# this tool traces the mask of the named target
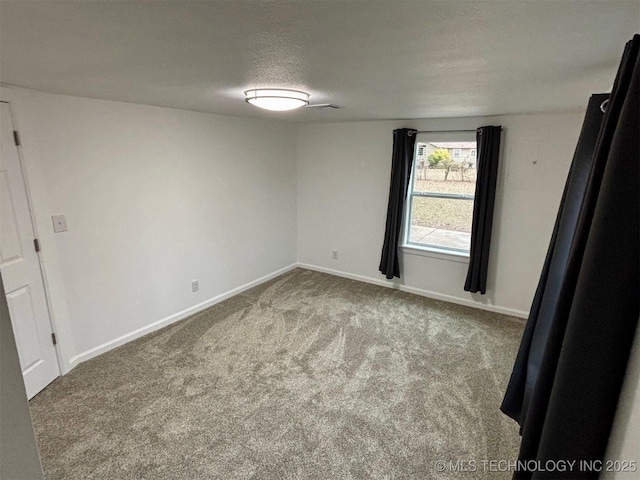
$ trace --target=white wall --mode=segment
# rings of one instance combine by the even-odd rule
[[[207,302],[297,262],[387,283],[377,269],[384,230],[392,144],[392,129],[404,126],[429,130],[474,128],[486,124],[503,124],[504,135],[488,293],[485,297],[462,292],[467,263],[404,253],[402,287],[459,302],[495,306],[498,310],[524,315],[533,296],[582,120],[582,113],[482,118],[299,125],[215,115],[50,94],[12,88],[2,90],[3,99],[11,100],[23,141],[23,149],[49,291],[64,370],[99,353],[205,306]],[[70,231],[53,234],[51,214],[66,214]],[[199,279],[201,292],[191,293],[191,280]],[[330,259],[333,248],[340,250],[340,260]]]
[[[607,466],[613,468],[605,472],[601,477],[606,480],[630,480],[640,478],[640,347],[640,328],[637,328],[632,349],[630,356],[610,438],[605,462],[611,462]],[[626,462],[623,469],[617,468],[619,464],[614,462]]]
[[[171,109],[48,94],[13,88],[2,92],[11,101],[22,137],[24,155],[35,208],[56,324],[62,331],[63,357],[66,367],[131,338],[131,334],[179,313],[296,262],[296,189],[295,128],[279,122],[219,116]],[[52,233],[51,214],[66,214],[69,232]],[[191,280],[199,278],[200,292],[191,293]]]
[[[409,290],[463,303],[479,305],[525,316],[535,291],[583,118],[583,112],[562,114],[506,116],[483,118],[366,122],[299,125],[297,141],[298,175],[298,262],[380,282],[387,282],[378,270],[383,239],[388,195],[393,129],[405,127],[427,130],[471,129],[490,124],[503,126],[503,144],[496,202],[487,294],[483,296],[463,291],[468,262],[404,253],[401,259],[402,279],[393,283]],[[331,249],[339,249],[339,260],[331,260]]]

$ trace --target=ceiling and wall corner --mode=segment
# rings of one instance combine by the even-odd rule
[[[638,1],[594,2],[504,2],[500,1],[420,2],[302,2],[285,0],[276,2],[40,2],[0,1],[0,81],[37,90],[71,94],[69,98],[12,88],[25,107],[18,107],[18,123],[25,112],[25,134],[35,141],[24,146],[33,180],[36,223],[48,225],[51,204],[58,211],[73,207],[72,193],[92,179],[86,168],[73,177],[51,182],[57,174],[52,162],[82,167],[81,130],[72,133],[79,141],[53,149],[48,120],[64,113],[84,115],[89,134],[114,135],[117,126],[95,126],[116,111],[148,121],[138,123],[144,147],[131,152],[143,163],[148,152],[157,152],[150,139],[159,132],[166,138],[165,126],[157,125],[149,107],[107,102],[102,116],[94,106],[98,100],[81,101],[80,96],[178,108],[173,116],[163,109],[154,110],[181,130],[175,119],[180,118],[204,134],[210,124],[219,138],[233,133],[232,125],[255,134],[273,165],[277,156],[287,168],[285,195],[289,200],[286,214],[277,214],[289,234],[272,268],[310,257],[300,213],[309,192],[302,189],[308,157],[331,163],[316,154],[338,147],[329,136],[314,152],[299,150],[303,125],[386,118],[468,117],[459,121],[466,123],[490,113],[577,111],[593,91],[607,91],[619,60],[622,45],[637,27],[640,10]],[[62,250],[44,252],[50,272],[53,308],[58,316],[63,357],[68,359],[90,347],[94,340],[70,342],[72,327],[64,319],[91,316],[88,312],[72,314],[78,292],[69,292],[60,272],[73,257]],[[266,86],[300,89],[311,93],[311,103],[331,102],[344,108],[276,113],[259,110],[244,102],[244,89]],[[225,142],[219,142],[220,156],[239,160],[256,148],[233,149]],[[268,140],[289,144],[297,139],[299,152],[272,153]],[[373,155],[387,155],[387,137],[378,140],[363,134],[362,141],[377,149]],[[226,114],[226,118],[192,117],[184,109]],[[527,294],[518,293],[509,307],[526,309]],[[237,117],[248,116],[270,120],[251,127]],[[364,122],[356,130],[378,129],[390,123]],[[201,155],[213,146],[204,144],[182,153]],[[44,243],[65,243],[43,228]],[[511,164],[522,162],[526,149],[516,149]],[[282,121],[303,124],[288,135]],[[62,131],[73,122],[67,119],[54,125]],[[456,120],[437,120],[437,125],[460,125]],[[369,274],[359,261],[351,269]],[[262,275],[271,271],[262,264],[255,273]],[[209,168],[191,157],[196,169]],[[335,182],[334,172],[325,172],[327,181]],[[63,154],[72,147],[77,149],[75,157]],[[101,162],[108,151],[95,152]],[[98,210],[87,209],[82,215],[95,215]],[[554,213],[547,207],[542,219]],[[228,285],[256,278],[256,274]],[[422,281],[421,289],[433,288]],[[59,112],[47,106],[60,105]]]
[[[435,118],[571,111],[582,109],[591,93],[609,91],[624,44],[640,27],[640,1],[387,1],[365,2],[315,1],[240,2],[235,0],[206,2],[150,2],[4,1],[0,2],[0,82],[55,93],[185,109],[227,115],[277,118],[298,123],[415,118]],[[341,106],[341,110],[301,110],[277,115],[252,108],[244,102],[243,90],[259,87],[283,87],[311,92],[311,103],[331,103]]]

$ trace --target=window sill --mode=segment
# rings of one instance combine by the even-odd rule
[[[469,260],[469,254],[467,253],[454,251],[432,247],[413,245],[401,245],[400,249],[402,252],[407,254],[434,258],[468,264]]]

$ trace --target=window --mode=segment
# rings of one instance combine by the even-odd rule
[[[416,143],[416,157],[421,153],[424,161],[415,158],[411,181],[408,191],[404,244],[411,247],[469,255],[476,173],[475,164],[476,141],[466,141],[426,142],[419,139]],[[460,154],[463,150],[470,153],[464,157]],[[470,162],[468,157],[473,157],[474,161]]]

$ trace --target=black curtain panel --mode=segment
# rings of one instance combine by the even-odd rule
[[[526,415],[534,386],[540,373],[539,366],[541,358],[546,350],[557,358],[564,329],[551,335],[553,314],[560,300],[559,294],[572,242],[576,231],[581,204],[584,200],[598,135],[604,115],[600,106],[609,98],[609,94],[593,95],[590,99],[562,198],[550,244],[531,308],[527,324],[516,360],[511,379],[501,407],[503,412],[520,422]],[[529,361],[533,368],[527,369]],[[560,327],[556,323],[555,330]]]
[[[387,278],[400,277],[400,273],[398,257],[398,244],[402,226],[403,215],[408,187],[410,180],[416,139],[415,130],[405,128],[393,130],[393,150],[389,197],[385,233],[379,269]]]
[[[501,132],[501,126],[486,126],[477,129],[477,175],[473,213],[469,267],[464,287],[464,291],[486,293],[487,274],[496,190]]]
[[[638,134],[640,114],[640,35],[627,44],[604,116],[598,113],[603,96],[592,97],[574,159],[547,257],[509,385],[501,409],[521,424],[520,467],[513,476],[517,479],[583,479],[599,478],[598,468],[584,468],[603,460],[639,316],[640,266],[640,171],[638,157],[640,138]],[[562,471],[536,468],[547,461],[577,461],[573,468]]]

